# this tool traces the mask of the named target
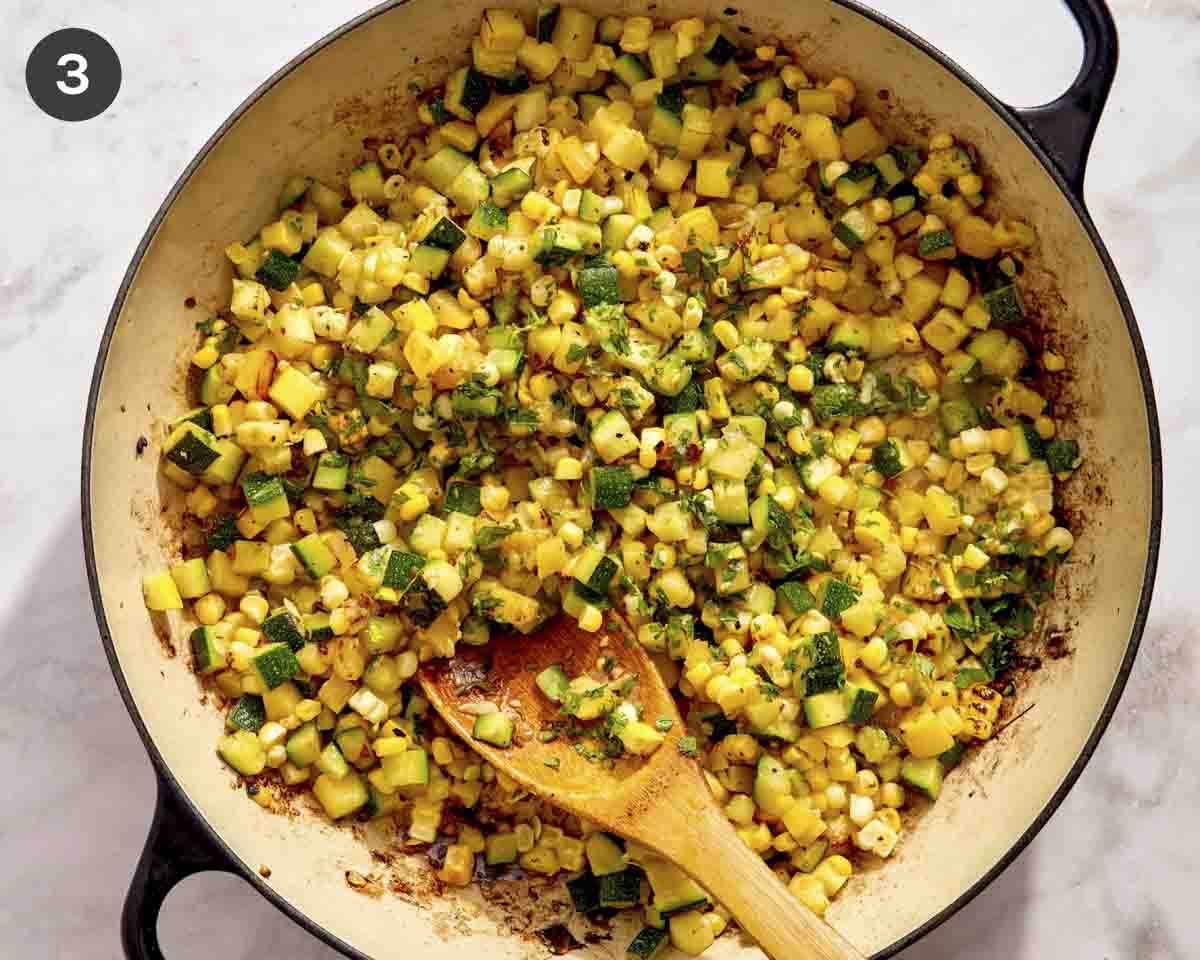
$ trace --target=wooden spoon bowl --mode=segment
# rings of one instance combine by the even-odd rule
[[[559,616],[530,636],[514,633],[495,636],[485,648],[460,646],[452,659],[427,662],[418,676],[428,699],[453,730],[496,768],[550,802],[609,831],[635,840],[678,864],[717,898],[775,960],[809,957],[819,960],[863,960],[860,954],[791,895],[762,859],[742,842],[712,798],[696,761],[680,750],[679,740],[687,734],[675,703],[652,661],[625,623],[611,614],[602,630],[589,634],[568,617]],[[648,723],[666,717],[672,721],[663,744],[648,757],[604,757],[561,735],[549,741],[542,733],[560,728],[563,717],[558,706],[537,687],[536,676],[556,663],[571,677],[597,670],[598,662],[607,657],[614,659],[613,673],[637,677],[634,697]],[[478,713],[489,702],[514,720],[513,745],[503,749],[474,738],[473,729]]]

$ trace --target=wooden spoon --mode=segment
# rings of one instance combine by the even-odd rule
[[[419,676],[426,695],[451,728],[496,768],[547,800],[614,833],[631,838],[675,862],[721,902],[774,960],[863,960],[861,954],[793,897],[762,859],[741,840],[714,801],[695,761],[679,751],[678,742],[686,733],[674,701],[649,656],[619,617],[610,614],[604,629],[590,634],[565,615],[554,619],[533,635],[495,635],[487,647],[459,647],[454,659],[427,662]],[[534,679],[546,667],[559,663],[570,677],[596,670],[598,661],[612,656],[627,675],[638,676],[633,698],[641,705],[647,723],[666,716],[673,721],[664,743],[649,758],[622,757],[611,763],[588,759],[564,736],[547,743],[538,735],[563,719],[560,709],[539,690]],[[471,735],[477,714],[463,707],[490,701],[514,720],[513,745],[500,749]]]

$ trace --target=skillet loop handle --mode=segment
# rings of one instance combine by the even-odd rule
[[[1077,198],[1082,200],[1084,174],[1089,150],[1115,75],[1118,57],[1118,36],[1114,21],[1105,0],[1064,0],[1080,27],[1084,43],[1084,54],[1081,69],[1069,89],[1056,100],[1038,107],[1014,111],[1050,156]]]
[[[213,870],[234,872],[227,859],[203,833],[171,789],[159,778],[157,804],[146,844],[130,884],[122,912],[121,933],[125,956],[130,960],[165,960],[157,937],[157,923],[161,906],[175,885],[192,874]]]

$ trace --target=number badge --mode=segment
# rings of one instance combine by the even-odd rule
[[[29,56],[26,67],[26,82],[31,98],[42,111],[56,119],[73,122],[91,119],[103,113],[114,101],[120,88],[122,75],[120,60],[107,40],[92,31],[79,28],[68,28],[53,32],[37,44]]]

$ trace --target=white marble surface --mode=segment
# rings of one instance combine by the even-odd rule
[[[0,462],[0,637],[0,764],[7,773],[0,809],[0,957],[117,958],[121,899],[145,835],[153,798],[153,774],[104,662],[86,592],[79,527],[79,437],[94,354],[112,297],[146,223],[191,155],[250,90],[291,55],[358,11],[334,0],[209,0],[202,4],[161,4],[143,0],[6,0],[0,98],[4,230],[0,230]],[[1200,78],[1200,1],[1115,0],[1123,47],[1121,70],[1092,154],[1086,198],[1120,269],[1140,318],[1158,388],[1167,463],[1165,541],[1152,620],[1126,697],[1097,755],[1056,817],[1009,870],[971,905],[903,957],[1015,960],[1071,955],[1096,960],[1178,960],[1200,956],[1200,929],[1194,899],[1200,843],[1195,823],[1200,784],[1198,615],[1193,610],[1195,491],[1200,471],[1200,400],[1190,385],[1197,356],[1195,263],[1200,247],[1200,116],[1194,99]],[[1065,9],[1049,0],[1010,0],[999,13],[951,0],[886,0],[884,10],[940,45],[1009,102],[1031,104],[1053,98],[1075,73],[1081,46]],[[161,937],[169,960],[290,956],[298,960],[335,957],[234,878],[204,875],[182,884],[165,906]],[[95,28],[113,42],[124,64],[124,89],[107,115],[83,125],[64,125],[36,112],[23,87],[24,59],[41,36],[67,25]]]

